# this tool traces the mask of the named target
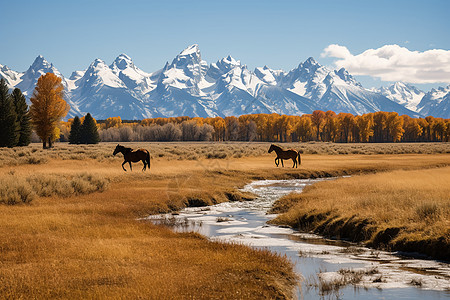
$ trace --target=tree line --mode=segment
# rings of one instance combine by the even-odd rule
[[[414,118],[394,112],[378,112],[361,115],[353,115],[349,113],[341,113],[337,114],[331,111],[324,112],[316,109],[312,114],[305,114],[301,116],[293,116],[274,114],[259,114],[243,115],[239,117],[192,118],[188,117],[153,118],[132,122],[123,123],[120,117],[112,117],[102,121],[98,121],[99,134],[102,141],[250,141],[273,142],[296,142],[317,141],[351,143],[372,142],[448,142],[450,138],[450,119],[435,118],[431,116],[424,118]],[[70,126],[70,120],[66,126]]]

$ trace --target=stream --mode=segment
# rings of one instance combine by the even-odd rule
[[[245,186],[242,190],[258,195],[257,200],[241,202],[228,202],[206,207],[186,208],[177,214],[157,215],[148,217],[153,223],[169,225],[176,231],[196,231],[214,240],[243,243],[252,247],[268,249],[288,257],[293,262],[296,272],[301,276],[301,281],[295,292],[299,299],[450,299],[450,264],[438,261],[402,256],[397,253],[371,249],[352,243],[340,240],[326,239],[318,235],[296,231],[291,229],[265,224],[277,215],[266,214],[275,200],[292,192],[301,192],[304,187],[319,181],[333,179],[315,179],[297,180],[267,180],[255,181]]]

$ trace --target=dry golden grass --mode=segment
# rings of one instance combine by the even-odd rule
[[[340,179],[328,182],[322,182],[306,188],[302,194],[291,194],[278,201],[275,208],[288,211],[280,216],[273,222],[317,231],[324,234],[368,242],[375,246],[385,246],[395,249],[422,252],[436,257],[450,259],[450,166],[432,169],[407,171],[402,170]]]
[[[81,176],[104,179],[110,185],[101,192],[68,196],[63,193],[39,193],[29,204],[0,206],[0,294],[6,298],[275,298],[291,298],[295,279],[290,262],[266,251],[255,250],[241,245],[231,245],[211,242],[195,234],[174,233],[167,229],[138,219],[154,213],[172,211],[188,205],[202,205],[249,197],[236,190],[253,179],[304,178],[353,174],[392,170],[431,168],[450,164],[450,154],[360,155],[303,155],[303,164],[297,169],[291,169],[286,161],[286,168],[275,168],[273,160],[275,155],[266,153],[269,144],[259,146],[245,143],[230,144],[246,151],[253,151],[251,147],[261,147],[249,158],[228,155],[221,159],[207,159],[208,151],[228,150],[228,144],[218,145],[204,143],[131,144],[136,147],[151,148],[153,156],[150,172],[141,172],[142,164],[134,164],[134,172],[123,172],[120,166],[122,157],[111,157],[115,144],[106,144],[76,146],[59,144],[48,152],[35,151],[45,160],[45,164],[4,163],[0,170],[0,180],[10,180],[8,186],[14,190],[15,183],[34,182],[30,178],[59,178],[55,186]],[[207,151],[196,159],[189,159],[188,147],[197,152],[206,147]],[[33,153],[34,145],[21,151]],[[180,151],[169,155],[169,150]],[[429,208],[423,207],[425,214]],[[161,151],[163,156],[155,155]]]
[[[149,149],[153,158],[162,158],[166,160],[228,159],[246,157],[256,157],[266,154],[270,144],[266,142],[226,142],[222,143],[208,142],[128,142],[122,144],[128,147]],[[97,145],[72,145],[65,143],[57,143],[54,148],[43,150],[41,144],[32,144],[26,147],[6,148],[0,148],[0,166],[30,164],[46,164],[50,159],[69,160],[79,160],[94,159],[98,161],[120,161],[120,158],[111,156],[116,143],[101,143]],[[365,155],[382,154],[427,154],[450,153],[450,143],[385,143],[379,144],[373,143],[341,144],[325,142],[309,142],[305,143],[284,143],[279,145],[285,148],[293,148],[304,154],[338,155],[359,154]]]
[[[0,206],[0,250],[2,254],[0,262],[0,277],[2,281],[0,294],[7,298],[162,298],[168,299],[179,298],[271,298],[275,297],[288,298],[292,296],[291,286],[296,281],[290,263],[285,259],[266,251],[255,250],[242,245],[231,245],[212,242],[196,234],[176,234],[165,228],[137,219],[152,212],[168,210],[171,202],[180,207],[187,198],[183,196],[202,192],[202,187],[192,188],[179,187],[180,191],[176,199],[168,195],[167,189],[173,178],[161,178],[150,179],[141,173],[135,176],[124,176],[121,183],[117,178],[105,192],[66,198],[52,197],[35,199],[31,205],[13,206]],[[196,175],[196,182],[204,186],[203,192],[209,191],[215,178]],[[221,186],[217,186],[215,193],[219,194]],[[231,178],[226,183],[237,183]]]

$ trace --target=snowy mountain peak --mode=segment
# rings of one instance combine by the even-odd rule
[[[161,74],[158,79],[158,84],[159,90],[165,90],[169,86],[179,89],[188,89],[197,95],[199,91],[197,84],[203,80],[203,77],[206,73],[207,64],[201,58],[201,54],[198,45],[195,44],[188,47],[175,57],[170,65],[166,64],[162,70]]]
[[[195,44],[188,47],[175,57],[170,66],[168,66],[168,72],[172,67],[183,72],[179,72],[171,71],[172,75],[175,75],[175,73],[182,76],[187,76],[191,78],[197,82],[201,81],[201,77],[206,73],[207,63],[201,59],[201,54],[198,46],[199,45]]]
[[[403,89],[407,87],[407,84],[406,84],[402,82],[395,82],[392,86],[393,88],[398,89]]]
[[[266,64],[263,68],[259,67],[255,68],[254,72],[257,77],[262,81],[267,84],[272,85],[276,85],[278,84],[280,80],[284,75],[283,71],[279,70],[274,70],[270,69]]]
[[[357,86],[362,88],[362,85],[351,75],[348,72],[345,68],[342,68],[337,71],[334,71],[335,75],[337,75],[340,79],[349,84]]]
[[[124,53],[120,54],[116,59],[125,59],[130,61],[132,60],[131,57]]]
[[[225,63],[227,63],[231,65],[239,65],[241,64],[240,61],[235,60],[232,56],[231,58],[231,55],[228,55],[227,57],[222,60]]]
[[[77,80],[83,76],[85,72],[86,71],[76,71],[72,72],[72,73],[69,79],[72,80]]]
[[[290,72],[293,76],[298,76],[303,77],[304,80],[312,76],[319,76],[321,81],[330,71],[331,71],[314,60],[314,58],[310,57],[304,62],[299,64],[299,66],[295,69]]]
[[[397,82],[387,87],[383,87],[378,91],[382,94],[393,101],[404,106],[409,109],[414,110],[412,111],[417,111],[420,102],[425,94],[424,92],[411,85],[401,82]]]
[[[183,50],[180,54],[176,56],[172,62],[171,66],[173,67],[182,68],[189,64],[200,64],[202,60],[201,59],[201,54],[199,48],[197,44],[195,44],[190,46]]]
[[[67,88],[67,83],[63,75],[50,63],[40,54],[34,61],[33,63],[26,72],[24,72],[20,79],[21,81],[15,86],[21,89],[24,95],[29,96],[31,95],[40,76],[41,76],[47,73],[52,73],[61,78],[62,80],[62,84]]]
[[[105,62],[102,60],[98,58],[94,60],[91,64],[92,67],[96,67],[100,65],[100,66],[104,67],[102,66],[107,66]]]
[[[48,62],[42,55],[38,55],[40,56],[37,56],[33,63],[30,67],[29,70],[36,70],[45,69],[49,69],[53,67],[53,65]]]
[[[318,65],[318,61],[317,63],[313,57],[309,57],[304,63],[305,66],[309,66]]]
[[[134,64],[132,60],[128,55],[124,54],[120,54],[111,65],[111,68],[117,67],[119,70],[123,70],[127,68],[128,67],[134,67]]]
[[[87,87],[100,86],[104,85],[116,88],[122,88],[126,86],[123,83],[113,72],[102,59],[96,58],[90,65],[84,74],[82,78],[80,78],[80,85]]]
[[[219,60],[215,63],[211,64],[207,71],[207,75],[211,78],[215,80],[219,79],[219,77],[232,71],[237,68],[243,68],[240,61],[235,59],[229,55],[228,56]]]
[[[420,102],[417,106],[418,111],[423,115],[427,116],[430,115],[434,116],[438,116],[446,118],[450,117],[450,84],[446,87],[434,88],[430,91],[424,95]]]
[[[226,73],[227,72],[232,68],[239,66],[241,66],[241,62],[239,60],[235,60],[234,58],[229,55],[225,58],[223,58],[216,63],[221,69],[227,69]]]
[[[0,78],[4,78],[6,82],[6,83],[10,88],[16,85],[19,81],[22,74],[12,70],[8,67],[5,64],[4,66],[0,64]]]
[[[194,44],[190,46],[189,46],[185,49],[178,55],[182,56],[185,56],[197,54],[200,54],[200,52],[198,44]]]
[[[155,83],[149,78],[152,75],[147,73],[136,67],[132,60],[128,55],[124,54],[120,54],[111,65],[110,68],[114,74],[118,76],[128,88],[132,90],[137,88],[139,86],[138,90],[135,92],[144,93],[152,89]]]

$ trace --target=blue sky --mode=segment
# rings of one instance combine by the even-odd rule
[[[423,52],[432,49],[450,50],[450,20],[448,16],[450,1],[441,0],[415,1],[348,1],[342,0],[320,1],[233,1],[114,1],[10,1],[0,0],[2,11],[0,19],[1,36],[0,63],[18,71],[25,71],[40,53],[66,76],[70,76],[72,71],[85,69],[95,58],[101,58],[109,64],[122,52],[132,57],[136,65],[145,71],[152,72],[161,68],[188,45],[199,44],[203,59],[210,63],[230,54],[251,68],[267,65],[274,69],[290,70],[311,56],[321,63],[330,66],[338,59],[334,53],[327,56],[321,55],[329,45],[336,44],[347,48],[355,56],[367,50],[395,44],[413,51]],[[380,79],[358,74],[357,78],[367,87],[378,86],[384,83]],[[427,88],[442,83],[414,84]],[[352,65],[346,59],[341,65]],[[359,70],[362,74],[371,70]]]

